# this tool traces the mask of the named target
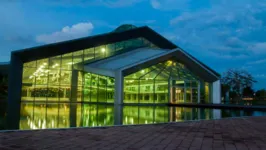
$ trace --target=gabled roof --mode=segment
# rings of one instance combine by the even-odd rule
[[[12,52],[12,55],[18,55],[24,63],[25,62],[32,61],[34,60],[41,59],[54,56],[72,52],[97,46],[104,45],[117,42],[128,40],[130,39],[142,37],[148,40],[152,43],[160,48],[165,49],[173,49],[177,47],[177,46],[150,28],[146,26],[142,26],[144,27],[131,28],[133,29],[117,32],[111,32],[103,34],[92,36],[76,39],[67,41],[39,46],[31,48],[24,49]]]
[[[199,77],[205,81],[209,82],[213,82],[220,79],[220,76],[215,73],[197,61],[194,57],[190,57],[187,53],[178,48],[171,50],[158,49],[145,48],[141,48],[118,55],[102,60],[85,65],[84,70],[90,72],[98,74],[107,76],[114,77],[116,71],[122,71],[124,77],[126,76],[153,65],[170,60],[174,60],[181,63],[185,65],[188,70]],[[149,54],[144,54],[145,51],[149,51]]]
[[[84,67],[85,71],[91,72],[102,75],[113,77],[115,76],[115,72],[119,70],[123,70],[126,68],[140,64],[149,60],[155,58],[162,56],[172,51],[161,49],[143,48],[139,48],[122,54],[113,56],[103,60],[99,60],[99,61],[87,64]]]
[[[181,57],[177,59],[180,59],[181,61],[185,61],[185,63],[192,64],[199,66],[207,70],[211,74],[212,74],[218,78],[220,78],[220,74],[219,74],[186,52],[156,32],[150,28],[146,26],[140,27],[131,26],[127,25],[122,25],[115,30],[111,32],[103,34],[92,36],[77,39],[56,43],[24,49],[12,52],[12,56],[18,56],[22,62],[26,62],[45,58],[60,55],[77,51],[93,47],[119,42],[141,37],[146,39],[158,47],[167,51],[175,49],[179,49],[180,54],[176,55],[175,57]],[[192,69],[198,69],[191,66]],[[182,56],[177,56],[182,54]],[[194,60],[190,62],[189,60]],[[215,78],[211,79],[212,80]]]

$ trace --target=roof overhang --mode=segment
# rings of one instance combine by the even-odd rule
[[[105,59],[94,63],[88,64],[84,67],[85,71],[94,73],[107,76],[114,77],[116,71],[122,71],[123,76],[126,76],[133,73],[138,71],[144,68],[146,68],[159,63],[164,62],[168,60],[174,60],[183,64],[193,73],[199,77],[203,80],[207,82],[212,82],[216,81],[220,79],[220,76],[215,72],[214,72],[208,68],[196,59],[188,54],[182,50],[178,48],[177,49],[169,50],[162,50],[156,54],[156,52],[152,53],[152,51],[156,51],[156,49],[137,49],[127,53],[115,56],[115,57]],[[148,54],[144,55],[143,51],[147,51]],[[134,57],[136,56],[142,56],[142,60],[141,57]],[[131,55],[135,53],[135,56]]]
[[[141,37],[146,39],[148,40],[158,47],[164,49],[172,49],[177,48],[177,46],[150,28],[146,26],[120,32],[111,32],[103,34],[81,38],[73,40],[56,43],[30,48],[25,49],[12,52],[12,55],[16,55],[20,58],[22,62],[26,62],[45,58],[59,55],[89,48],[113,43]]]

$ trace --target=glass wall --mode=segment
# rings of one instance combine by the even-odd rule
[[[183,90],[182,100],[185,102],[189,101],[190,102],[197,102],[196,96],[198,91],[194,89],[198,89],[197,82],[198,78],[186,69],[184,65],[174,61],[171,60],[140,70],[137,72],[129,75],[124,78],[124,103],[168,103],[171,95],[169,89],[172,90],[172,86],[178,84],[176,83],[168,84],[174,81],[178,81],[178,83],[183,83],[183,89],[185,82],[187,87],[185,91]],[[180,90],[174,90],[178,92],[182,90]],[[185,93],[188,96],[184,96]],[[187,99],[184,101],[184,97]],[[181,100],[181,95],[179,97]]]
[[[87,102],[96,102],[113,103],[114,101],[114,78],[110,77],[103,76],[91,73],[85,73],[84,76],[84,101]]]
[[[154,47],[154,45],[148,41],[142,38],[128,40],[106,45],[103,45],[74,52],[61,55],[38,60],[30,62],[24,63],[23,68],[23,75],[21,101],[52,102],[113,102],[113,79],[110,78],[86,73],[83,68],[84,64],[86,64],[96,60],[102,59],[110,56],[137,48],[144,47]]]

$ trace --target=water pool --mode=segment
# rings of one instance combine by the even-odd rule
[[[76,127],[89,127],[106,126],[110,126],[114,125],[114,106],[111,104],[107,105],[101,104],[80,104],[58,103],[52,103],[48,104],[42,103],[22,103],[21,107],[20,124],[20,130],[31,129],[63,128]],[[181,107],[157,106],[123,106],[123,113],[120,117],[123,125],[140,124],[150,124],[157,123],[174,122],[178,122],[190,120],[205,120],[225,118],[230,117],[253,116],[262,116],[266,115],[266,111],[243,110],[229,109],[217,109],[203,108]]]

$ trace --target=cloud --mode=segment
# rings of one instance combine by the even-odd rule
[[[151,0],[151,4],[153,8],[158,9],[161,7],[161,3],[157,0]]]
[[[266,9],[259,0],[240,0],[230,1],[228,0],[214,1],[210,0],[211,5],[209,9],[208,7],[202,9],[186,11],[177,16],[172,18],[169,23],[173,32],[170,34],[174,34],[178,35],[178,38],[172,38],[176,40],[177,44],[184,46],[185,49],[191,49],[197,47],[204,53],[207,55],[211,55],[220,58],[242,58],[265,52],[266,45],[266,41],[260,41],[265,34],[260,34],[260,38],[256,38],[256,34],[253,32],[260,33],[260,31],[265,31],[262,33],[266,33],[266,22],[264,15],[266,16]]]
[[[266,42],[261,42],[263,43],[258,42],[260,43],[256,43],[250,46],[249,48],[256,54],[266,54]]]
[[[155,9],[162,10],[183,10],[187,8],[190,2],[190,0],[150,0],[150,2],[151,6]]]
[[[254,65],[266,63],[266,59],[259,59],[261,60],[252,61],[247,63],[247,64],[252,65]]]
[[[70,26],[72,27],[66,26],[64,27],[59,31],[49,34],[43,34],[36,37],[36,41],[40,43],[51,43],[63,41],[69,40],[73,39],[87,36],[90,34],[94,27],[92,23],[88,22],[83,22],[85,23],[80,23]]]
[[[58,1],[51,0],[47,0],[44,2],[47,2],[51,4],[63,6],[79,6],[83,7],[92,6],[102,6],[112,8],[127,7],[132,6],[138,3],[144,1],[142,0],[90,0],[86,1],[82,0],[56,0]]]
[[[255,75],[254,76],[254,77],[259,78],[266,78],[266,75],[264,74],[257,74]]]

